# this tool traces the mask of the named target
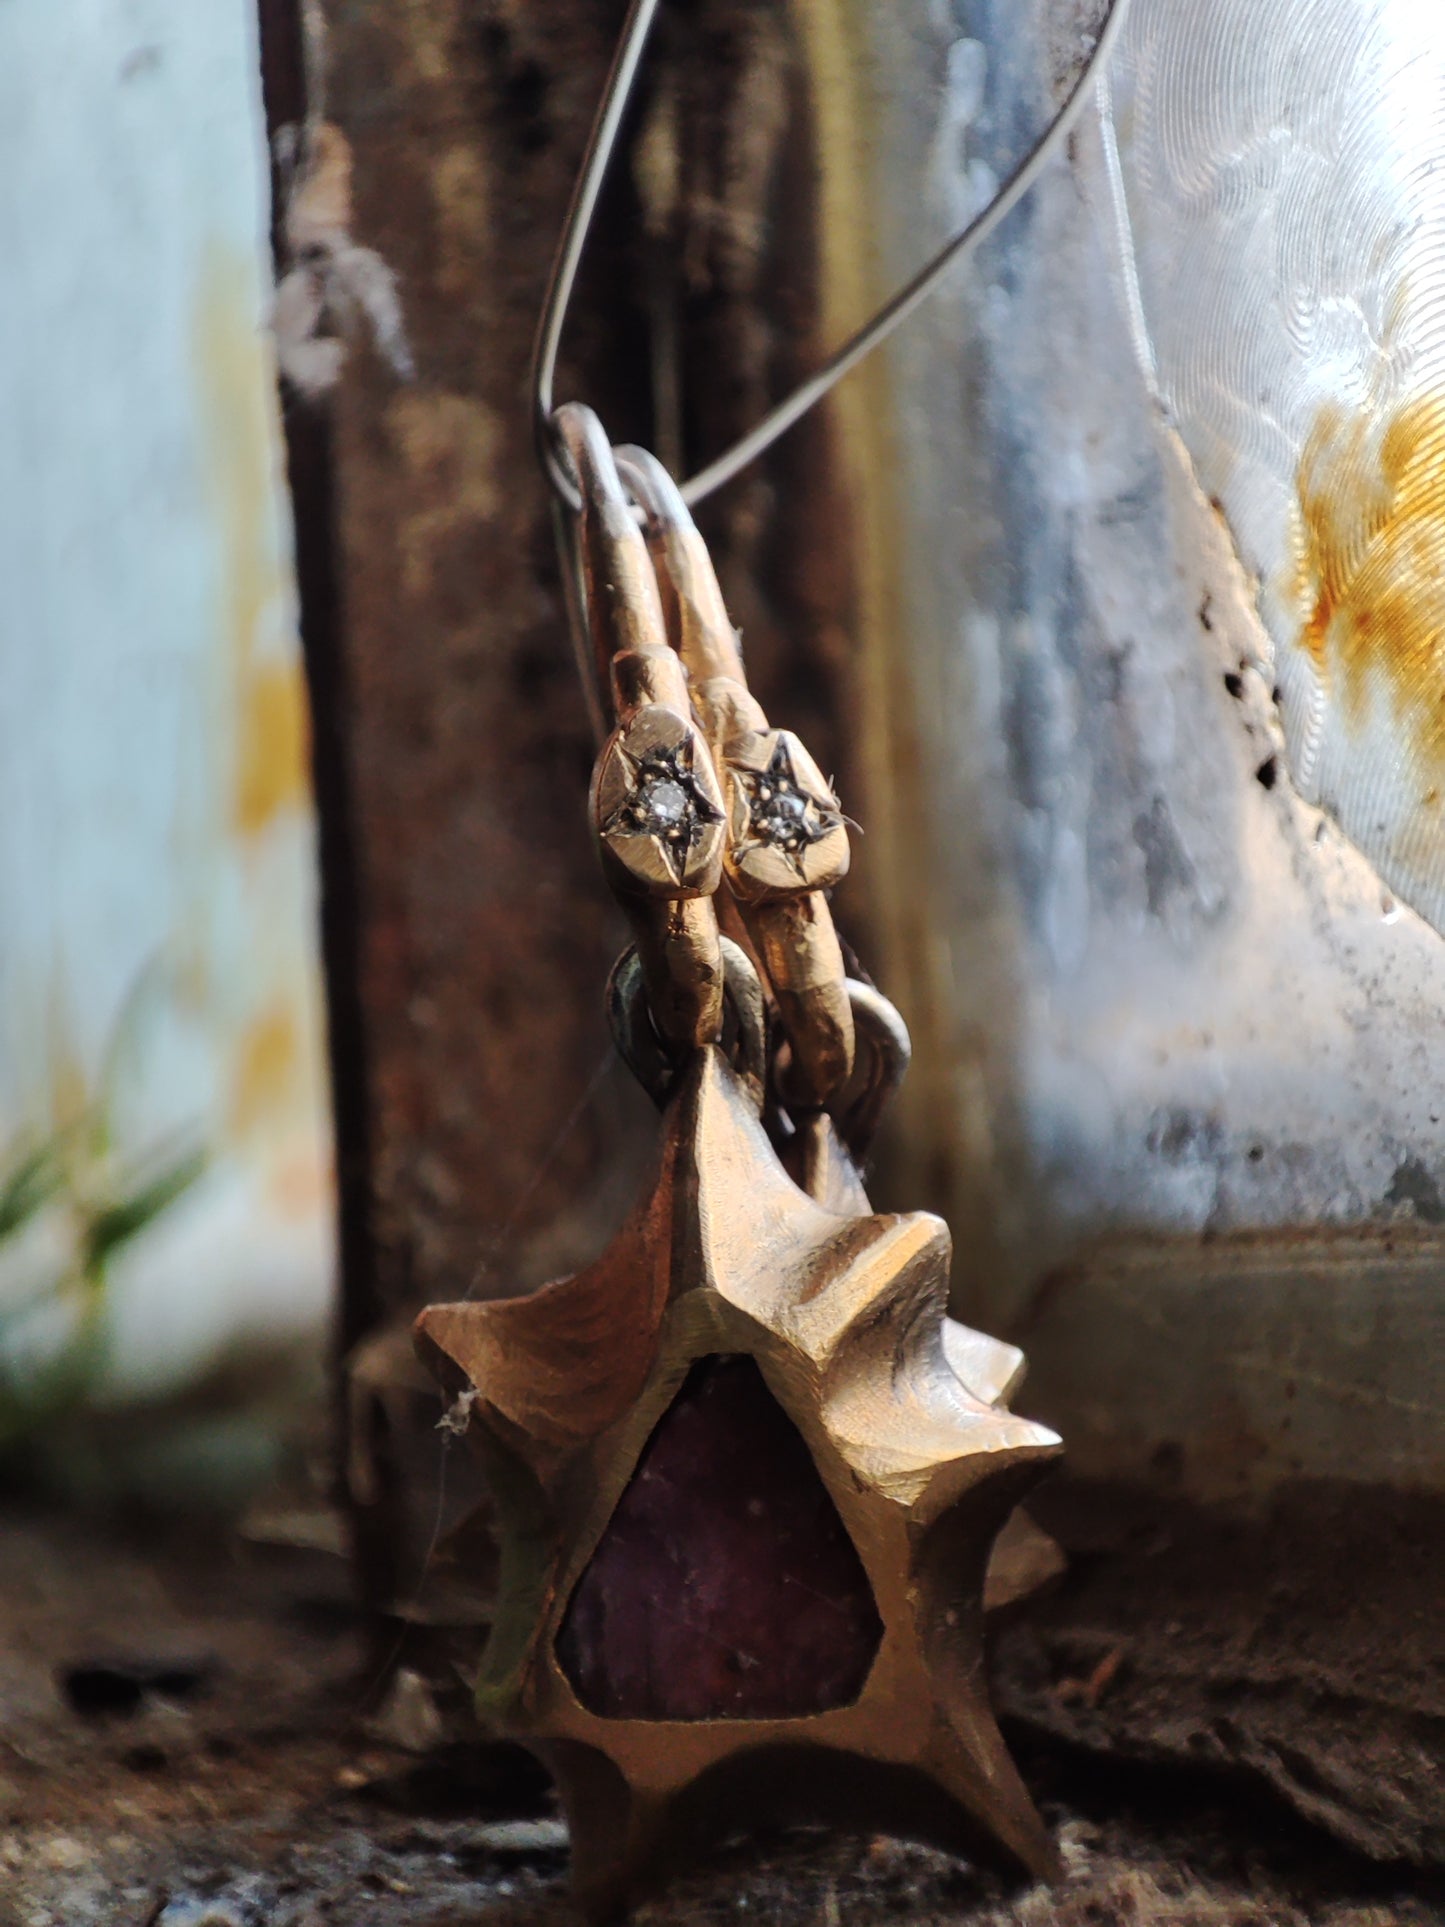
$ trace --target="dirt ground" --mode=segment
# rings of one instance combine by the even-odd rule
[[[889,1841],[800,1835],[766,1845],[739,1845],[638,1916],[655,1924],[756,1918],[820,1924],[948,1921],[962,1927],[1129,1922],[1231,1927],[1445,1922],[1440,1773],[1439,1534],[1426,1533],[1412,1568],[1398,1550],[1418,1525],[1373,1512],[1376,1533],[1392,1532],[1394,1578],[1379,1580],[1402,1615],[1393,1632],[1371,1608],[1369,1575],[1342,1559],[1326,1496],[1312,1495],[1294,1524],[1202,1525],[1185,1511],[1074,1492],[1055,1499],[1050,1525],[1071,1543],[1071,1572],[999,1640],[1000,1700],[1025,1772],[1061,1842],[1069,1873],[1061,1888],[1014,1891],[942,1855]],[[352,1927],[569,1923],[565,1836],[543,1777],[524,1754],[449,1740],[460,1709],[408,1680],[381,1695],[367,1685],[367,1647],[336,1556],[264,1545],[211,1527],[105,1524],[12,1501],[0,1510],[0,1927]],[[1297,1528],[1338,1580],[1322,1616],[1301,1610],[1321,1574],[1280,1549]],[[1373,1622],[1375,1659],[1358,1659],[1362,1621]],[[1296,1575],[1296,1593],[1282,1595],[1272,1559]]]

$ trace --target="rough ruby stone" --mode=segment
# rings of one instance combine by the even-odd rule
[[[879,1644],[881,1628],[868,1579],[803,1440],[769,1392],[751,1357],[700,1360],[656,1428],[570,1603],[557,1642],[558,1660],[583,1706],[602,1716],[637,1719],[780,1718],[814,1714],[857,1699]]]

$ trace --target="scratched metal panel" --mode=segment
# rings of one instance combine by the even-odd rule
[[[316,1334],[330,1289],[330,1186],[316,963],[313,831],[272,362],[266,330],[266,183],[252,6],[173,0],[15,0],[0,11],[0,625],[0,1182],[29,1173],[28,1212],[0,1238],[0,1329],[23,1396],[42,1405],[68,1388],[46,1374],[78,1338],[75,1368],[113,1395],[175,1388],[243,1345]],[[0,1431],[14,1418],[10,1374],[0,1395]],[[147,1222],[126,1239],[115,1206]]]
[[[838,399],[858,518],[872,778],[860,870],[881,910],[885,967],[917,1034],[894,1196],[932,1171],[959,1248],[957,1291],[966,1310],[1019,1338],[1034,1359],[1033,1396],[1067,1432],[1076,1465],[1145,1469],[1155,1451],[1200,1490],[1287,1476],[1293,1470],[1427,1482],[1445,1481],[1445,947],[1369,828],[1370,810],[1410,807],[1422,765],[1386,745],[1429,743],[1418,690],[1335,676],[1310,775],[1293,781],[1311,678],[1346,645],[1333,628],[1323,651],[1301,645],[1300,612],[1315,610],[1296,472],[1303,453],[1330,484],[1340,458],[1364,475],[1395,458],[1367,404],[1387,417],[1425,371],[1433,236],[1428,154],[1445,149],[1424,66],[1377,52],[1387,24],[1407,20],[1388,0],[1250,7],[1234,0],[1138,0],[1114,103],[1147,319],[1173,423],[1150,392],[1120,253],[1109,157],[1097,117],[1087,122],[1032,198],[898,341],[885,369]],[[834,72],[852,75],[849,105],[821,115],[833,333],[927,252],[991,188],[1056,101],[1098,7],[982,0],[887,10],[840,0]],[[1289,207],[1320,268],[1314,300],[1281,298],[1278,231],[1240,210],[1294,167],[1301,177]],[[1253,98],[1268,137],[1206,191],[1202,162],[1177,152],[1181,128],[1207,150]],[[1359,313],[1331,304],[1324,266],[1375,263],[1375,298]],[[1372,148],[1348,118],[1327,138],[1329,108],[1362,84],[1372,125],[1407,124]],[[1420,309],[1391,297],[1391,272],[1417,259]],[[1287,397],[1250,387],[1259,358],[1290,372]],[[1429,575],[1432,528],[1416,526],[1404,559]],[[1350,31],[1316,46],[1322,14]],[[1416,49],[1431,29],[1427,8],[1408,29]]]

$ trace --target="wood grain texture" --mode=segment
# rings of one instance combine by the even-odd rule
[[[590,735],[572,664],[543,483],[535,468],[523,395],[530,336],[551,249],[621,9],[592,0],[526,7],[503,0],[420,0],[414,6],[331,6],[327,109],[353,145],[356,242],[376,248],[398,277],[417,378],[404,385],[360,347],[352,353],[334,407],[358,869],[360,998],[367,1016],[379,1304],[401,1310],[464,1291],[501,1233],[509,1285],[567,1268],[597,1247],[617,1185],[629,1183],[645,1111],[612,1079],[573,1116],[607,1054],[601,988],[626,934],[597,873],[584,814]],[[810,119],[801,68],[778,10],[745,0],[666,9],[638,111],[633,151],[606,192],[567,335],[557,392],[588,399],[616,438],[675,444],[700,460],[749,423],[812,357]],[[811,423],[704,518],[733,613],[745,630],[753,685],[814,746],[825,769],[843,768],[848,574],[820,424]]]

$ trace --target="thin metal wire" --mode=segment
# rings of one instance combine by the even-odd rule
[[[636,74],[660,0],[632,0],[602,93],[570,199],[546,289],[533,350],[531,381],[535,441],[540,462],[562,501],[576,513],[582,505],[575,485],[562,468],[551,425],[556,362],[577,272],[593,218],[596,202],[614,151],[620,124],[635,84]]]
[[[968,258],[1023,198],[1073,128],[1087,103],[1090,83],[1103,68],[1121,33],[1130,0],[1113,0],[1088,59],[1048,127],[983,210],[943,246],[883,307],[824,361],[820,368],[737,442],[680,487],[685,502],[692,507],[725,484],[777,440],[922,304],[951,265]],[[556,362],[580,259],[659,0],[632,0],[596,115],[563,226],[538,325],[532,368],[534,432],[540,461],[559,499],[575,512],[581,508],[576,486],[565,468],[551,428]]]

